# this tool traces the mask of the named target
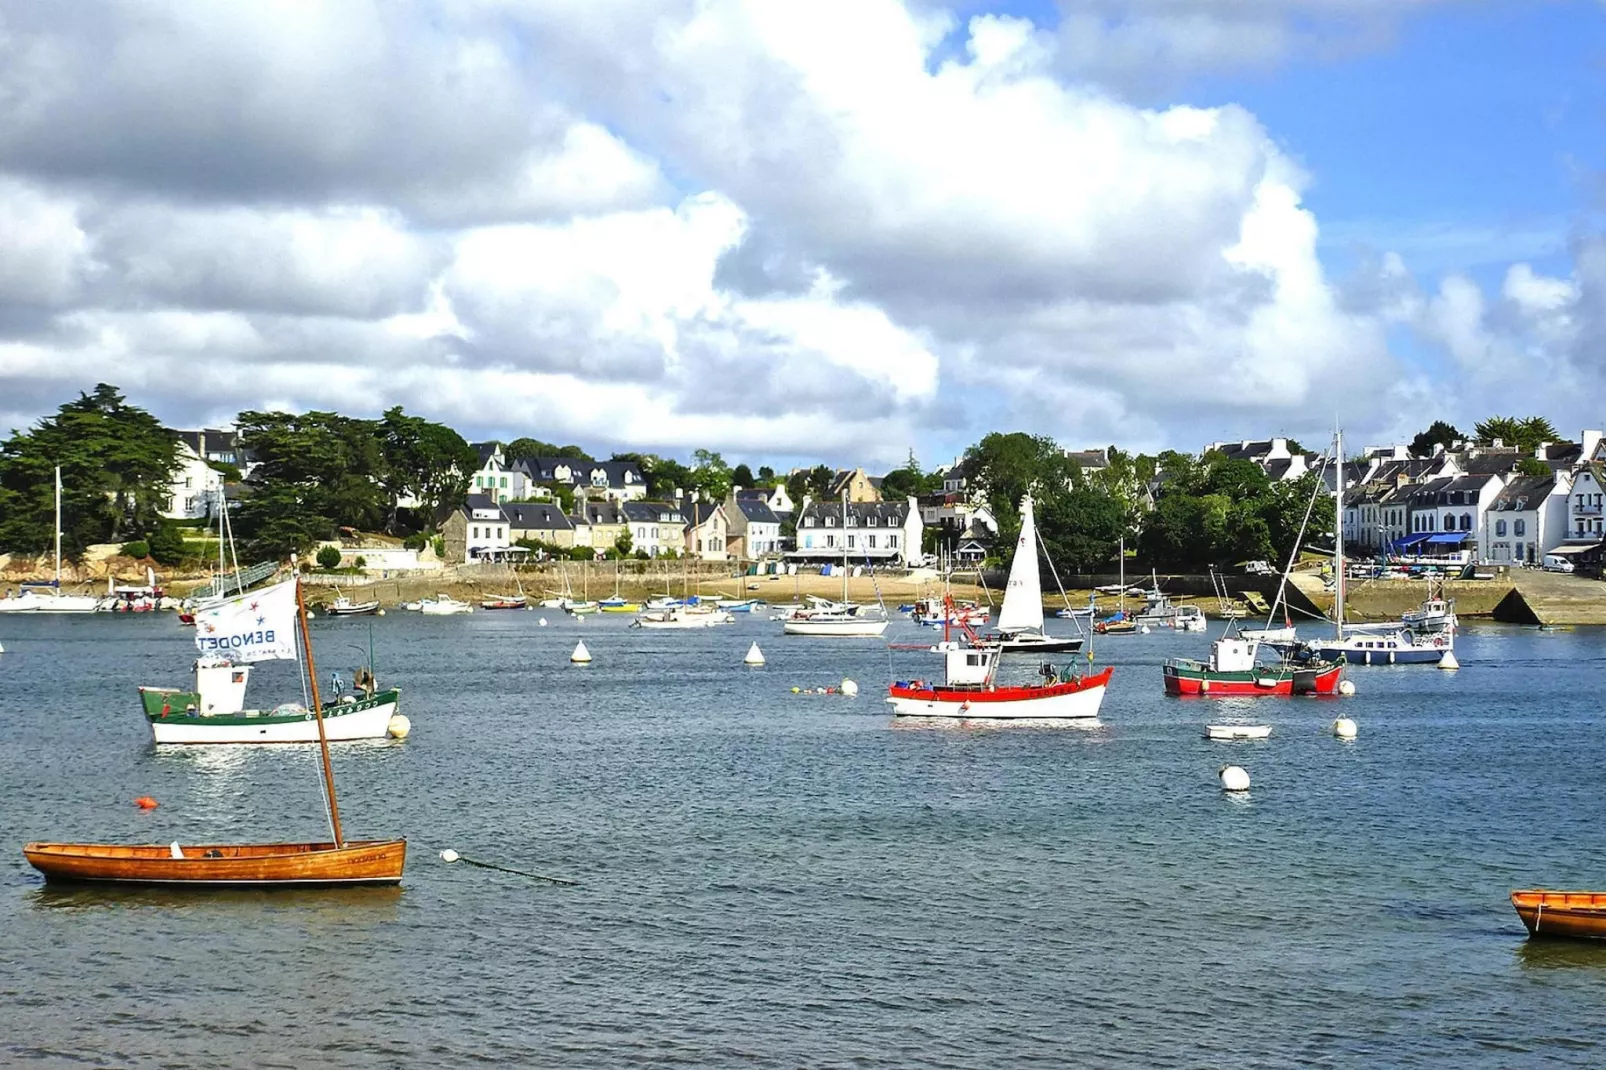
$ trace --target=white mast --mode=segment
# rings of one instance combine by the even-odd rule
[[[849,601],[848,562],[849,562],[847,529],[849,525],[848,492],[845,485],[841,497],[843,521],[842,531],[843,549],[843,591],[842,601],[845,607]]]
[[[1343,640],[1345,563],[1342,527],[1344,504],[1344,465],[1342,445],[1342,433],[1340,428],[1335,434],[1336,475],[1335,544],[1334,562],[1335,580],[1335,603],[1334,614],[1337,639]]]
[[[1042,597],[1037,550],[1037,539],[1032,498],[1028,493],[1021,502],[1021,526],[997,624],[999,631],[1011,633],[1028,631],[1041,632],[1043,628]]]
[[[61,486],[60,468],[58,464],[55,468],[55,586],[59,594],[61,583]]]

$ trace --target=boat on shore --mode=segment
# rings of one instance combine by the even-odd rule
[[[1516,890],[1510,894],[1510,901],[1531,936],[1558,937],[1606,941],[1606,892],[1578,891]]]
[[[323,612],[329,616],[355,616],[376,614],[382,604],[377,600],[354,602],[345,595],[341,595],[324,607]]]
[[[160,886],[301,888],[328,885],[387,885],[400,883],[405,865],[406,839],[346,841],[342,827],[304,601],[298,578],[280,586],[293,586],[295,616],[285,617],[278,595],[271,605],[246,603],[274,593],[275,589],[237,598],[231,603],[203,613],[196,642],[224,642],[251,658],[281,656],[286,637],[293,654],[298,635],[304,657],[303,668],[312,703],[311,722],[316,728],[330,837],[328,841],[224,844],[133,845],[36,841],[23,846],[24,858],[50,882],[80,882]]]

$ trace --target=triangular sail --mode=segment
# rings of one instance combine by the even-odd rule
[[[296,581],[290,580],[257,591],[238,595],[196,612],[196,647],[204,655],[227,658],[236,662],[252,662],[268,660],[297,660],[295,625],[297,614]]]
[[[1032,499],[1028,494],[1022,501],[1021,527],[997,625],[1001,632],[1041,631],[1043,627],[1042,596],[1037,553],[1037,540]]]

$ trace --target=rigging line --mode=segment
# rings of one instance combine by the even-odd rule
[[[1317,481],[1310,498],[1295,541],[1290,551],[1289,560],[1280,579],[1277,593],[1268,613],[1266,628],[1270,629],[1274,626],[1275,616],[1278,606],[1284,604],[1284,596],[1287,582],[1304,539],[1304,535],[1317,497],[1321,492],[1323,485],[1321,478],[1330,462],[1330,458],[1324,457],[1322,465],[1317,471]],[[1335,515],[1335,523],[1342,524],[1342,505],[1340,492],[1339,507]],[[1342,467],[1340,466],[1337,483],[1342,484]]]
[[[1067,609],[1071,609],[1068,596],[1059,577],[1051,555],[1041,535],[1040,531],[1034,528],[1034,534],[1045,559],[1048,563],[1057,587]],[[1072,620],[1076,627],[1079,634],[1086,638],[1086,634],[1082,630],[1079,620],[1073,616]]]

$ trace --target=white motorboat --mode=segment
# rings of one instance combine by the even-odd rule
[[[324,608],[324,614],[332,616],[350,616],[375,614],[380,608],[380,602],[376,600],[361,602],[354,602],[345,595],[341,595]]]
[[[1256,740],[1268,738],[1271,732],[1271,726],[1263,724],[1254,725],[1244,724],[1213,724],[1205,726],[1204,737],[1213,740]]]
[[[1207,620],[1203,612],[1198,606],[1189,604],[1175,607],[1175,611],[1167,623],[1169,627],[1179,631],[1202,632],[1207,629]]]
[[[425,615],[449,615],[473,612],[473,606],[469,603],[457,600],[446,594],[442,593],[437,595],[436,599],[427,599],[419,601],[419,611]]]
[[[701,629],[734,622],[734,616],[727,611],[715,609],[699,609],[682,606],[674,606],[660,611],[643,613],[633,621],[632,626],[652,630],[684,630]]]

